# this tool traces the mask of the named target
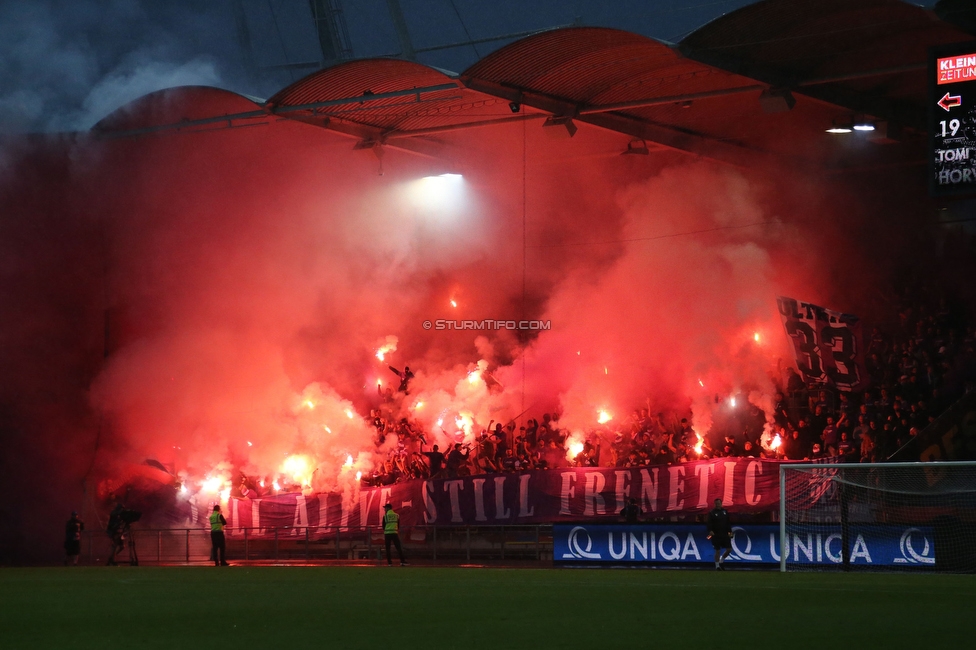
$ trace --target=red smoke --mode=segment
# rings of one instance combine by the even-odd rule
[[[417,373],[402,409],[443,443],[497,421],[560,411],[562,424],[574,431],[595,428],[600,408],[622,421],[635,407],[690,412],[698,432],[707,433],[715,404],[741,394],[762,407],[790,354],[775,308],[775,296],[785,294],[857,313],[860,299],[888,272],[880,253],[856,235],[892,221],[872,198],[847,193],[823,179],[801,181],[780,171],[736,169],[674,153],[621,157],[627,138],[583,126],[573,140],[550,140],[535,122],[444,135],[444,163],[387,147],[382,160],[338,134],[299,123],[277,122],[265,126],[194,133],[7,147],[3,188],[7,261],[2,283],[16,317],[4,319],[6,432],[31,431],[10,448],[32,458],[24,467],[64,469],[61,497],[44,500],[66,511],[79,506],[82,477],[109,476],[123,464],[153,458],[171,466],[194,492],[209,478],[230,479],[232,471],[273,478],[289,455],[306,455],[316,470],[309,480],[315,489],[354,489],[354,472],[371,468],[376,450],[364,416],[376,401],[376,381],[396,386],[389,365]],[[423,320],[542,319],[552,326],[542,333],[425,330]],[[464,174],[456,186],[418,189],[418,179],[447,172]],[[380,361],[374,353],[393,336],[397,348]],[[846,278],[864,277],[861,290]],[[908,240],[901,230],[887,242]]]

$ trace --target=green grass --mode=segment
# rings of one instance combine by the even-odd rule
[[[976,576],[866,574],[788,574],[737,571],[489,569],[410,567],[241,567],[219,568],[122,567],[118,568],[0,569],[0,647],[5,648],[370,648],[640,648],[673,645],[683,648],[812,648],[816,647],[919,648],[968,646],[976,593]]]

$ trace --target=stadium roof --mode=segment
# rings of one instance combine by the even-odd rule
[[[484,58],[459,75],[398,59],[362,59],[323,69],[287,87],[262,104],[224,90],[184,88],[150,94],[106,117],[93,129],[104,136],[138,135],[167,129],[212,128],[214,124],[237,125],[242,120],[294,119],[353,136],[361,149],[383,144],[437,156],[436,133],[517,120],[546,118],[549,125],[588,124],[672,149],[737,164],[772,158],[805,166],[834,168],[890,162],[892,147],[857,146],[823,134],[835,121],[872,120],[880,126],[874,142],[904,141],[899,158],[917,160],[924,152],[918,136],[926,128],[926,52],[930,46],[970,40],[972,36],[927,10],[896,0],[765,0],[721,17],[674,45],[615,29],[578,27],[548,31],[515,41]]]

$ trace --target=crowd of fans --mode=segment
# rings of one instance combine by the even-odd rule
[[[586,440],[577,440],[559,426],[557,414],[544,413],[541,420],[530,419],[522,426],[492,422],[476,436],[476,444],[454,444],[445,450],[428,444],[427,435],[406,419],[395,420],[382,406],[370,414],[379,445],[390,435],[398,441],[384,463],[362,479],[365,485],[385,485],[411,479],[442,478],[572,466],[633,467],[687,462],[720,457],[749,457],[796,460],[831,458],[841,462],[877,462],[889,459],[932,422],[966,390],[972,390],[971,378],[976,367],[976,329],[952,323],[948,309],[931,310],[915,307],[902,310],[896,332],[889,335],[876,328],[865,338],[867,367],[871,386],[863,392],[841,392],[817,385],[807,385],[796,371],[789,369],[776,395],[771,415],[750,403],[715,421],[709,434],[700,437],[681,413],[652,413],[646,408],[636,410],[624,421],[612,421],[587,433]]]

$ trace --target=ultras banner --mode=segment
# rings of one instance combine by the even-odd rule
[[[635,498],[647,516],[703,513],[710,509],[718,497],[731,512],[750,513],[776,511],[779,503],[779,462],[748,458],[725,458],[677,465],[631,469],[609,468],[572,468],[423,481],[411,481],[390,486],[363,489],[354,495],[325,494],[313,495],[290,494],[258,499],[232,499],[228,506],[230,527],[260,528],[294,526],[379,526],[384,504],[391,503],[401,517],[401,525],[492,525],[594,520],[616,517],[629,498]],[[818,500],[830,482],[823,481],[822,472],[833,472],[828,465],[820,472],[790,478],[796,481],[810,481],[810,489],[790,486],[790,494],[807,494],[810,506]]]
[[[778,297],[777,304],[787,333],[793,343],[797,367],[805,381],[823,384],[831,384],[843,391],[859,390],[867,386],[868,376],[864,361],[864,350],[861,321],[857,317],[786,297]]]

